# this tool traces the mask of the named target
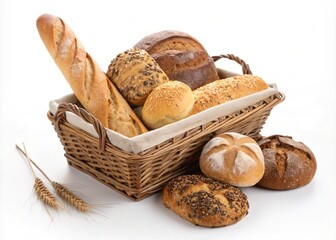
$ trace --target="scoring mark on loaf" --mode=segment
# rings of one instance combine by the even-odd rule
[[[233,167],[233,169],[232,169],[234,174],[242,174],[244,173],[256,165],[256,163],[254,159],[253,158],[242,151],[238,151]]]
[[[253,154],[254,154],[258,157],[256,158],[259,159],[263,162],[264,162],[264,157],[262,151],[259,146],[260,145],[258,145],[255,143],[245,143],[241,146],[245,146],[251,150]]]
[[[215,147],[222,145],[228,145],[229,143],[229,141],[228,140],[221,137],[215,137],[211,139],[203,148],[202,155],[207,154],[209,151],[210,150]]]
[[[226,148],[225,150],[219,151],[212,154],[207,158],[207,160],[211,168],[218,170],[224,169],[225,160],[224,156],[226,152]]]

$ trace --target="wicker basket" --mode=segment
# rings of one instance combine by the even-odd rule
[[[156,145],[139,153],[134,153],[126,152],[115,146],[108,141],[106,130],[98,120],[82,108],[70,103],[60,103],[55,114],[48,112],[48,118],[52,123],[64,148],[66,157],[70,165],[89,175],[126,196],[134,200],[139,200],[149,196],[161,190],[169,180],[179,175],[187,173],[198,167],[198,158],[204,144],[215,135],[225,132],[230,131],[238,132],[249,136],[255,139],[260,137],[259,133],[262,127],[274,106],[284,100],[284,94],[278,93],[263,99],[263,100],[225,116],[220,116],[215,120],[194,128]],[[93,136],[87,132],[74,126],[67,121],[65,115],[66,112],[72,112],[87,122],[93,125],[99,137]],[[245,62],[233,55],[220,55],[212,58],[216,61],[221,58],[227,58],[235,61],[241,64],[244,74],[251,74],[249,67]],[[219,75],[226,74],[226,73],[219,70]]]

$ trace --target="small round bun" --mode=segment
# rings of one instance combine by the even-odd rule
[[[313,178],[315,174],[317,166],[315,157],[313,153],[306,145],[301,142],[294,141],[291,136],[273,135],[263,139],[258,142],[264,155],[265,163],[265,173],[262,179],[258,182],[258,186],[270,189],[279,190],[285,190],[297,188],[308,184]]]
[[[162,199],[164,206],[170,209],[177,214],[188,221],[196,225],[206,227],[222,227],[236,223],[248,214],[249,205],[247,197],[240,189],[230,185],[213,180],[202,175],[182,175],[173,179],[167,184],[163,190]]]
[[[207,176],[222,182],[231,184],[231,185],[239,187],[246,187],[255,185],[263,176],[265,167],[264,164],[264,158],[261,150],[256,141],[249,137],[238,133],[228,132],[219,135],[211,139],[203,148],[199,162],[201,171]]]
[[[169,81],[158,86],[151,92],[146,100],[142,109],[142,119],[146,126],[151,129],[156,129],[166,125],[180,120],[188,116],[193,107],[194,103],[194,96],[192,90],[185,84],[181,82],[177,81]]]

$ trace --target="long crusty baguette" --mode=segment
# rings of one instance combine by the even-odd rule
[[[205,85],[193,91],[195,99],[194,105],[190,115],[192,115],[200,112],[211,107],[224,103],[228,101],[240,98],[257,92],[267,89],[268,87],[267,83],[262,79],[259,76],[247,75],[239,75],[220,80],[215,81]]]
[[[137,117],[126,101],[118,91],[114,85],[108,79],[106,75],[92,58],[85,50],[83,46],[69,26],[61,19],[53,15],[45,14],[38,18],[36,24],[41,38],[50,54],[73,90],[76,96],[86,110],[95,116],[104,126],[120,133],[126,136],[131,137],[148,131]]]

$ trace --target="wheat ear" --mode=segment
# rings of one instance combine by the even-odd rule
[[[80,211],[85,212],[89,211],[90,209],[90,205],[68,189],[68,188],[61,184],[57,182],[51,180],[41,168],[30,158],[29,159],[29,160],[44,176],[51,184],[56,191],[59,196]],[[24,152],[17,146],[19,150],[25,154],[27,158],[29,158],[28,157],[25,152]]]
[[[51,183],[54,188],[60,197],[61,197],[72,205],[77,209],[80,211],[85,212],[89,211],[90,210],[90,206],[83,200],[80,198],[75,194],[68,189],[68,188],[61,184],[53,181],[52,183]]]
[[[34,176],[35,180],[34,184],[34,188],[35,192],[39,199],[41,199],[43,203],[44,203],[53,208],[57,209],[59,206],[57,199],[48,189],[44,184],[42,180],[38,177],[33,169],[26,149],[24,144],[23,143],[24,151],[17,145],[16,146],[26,157],[28,161],[30,168]]]

